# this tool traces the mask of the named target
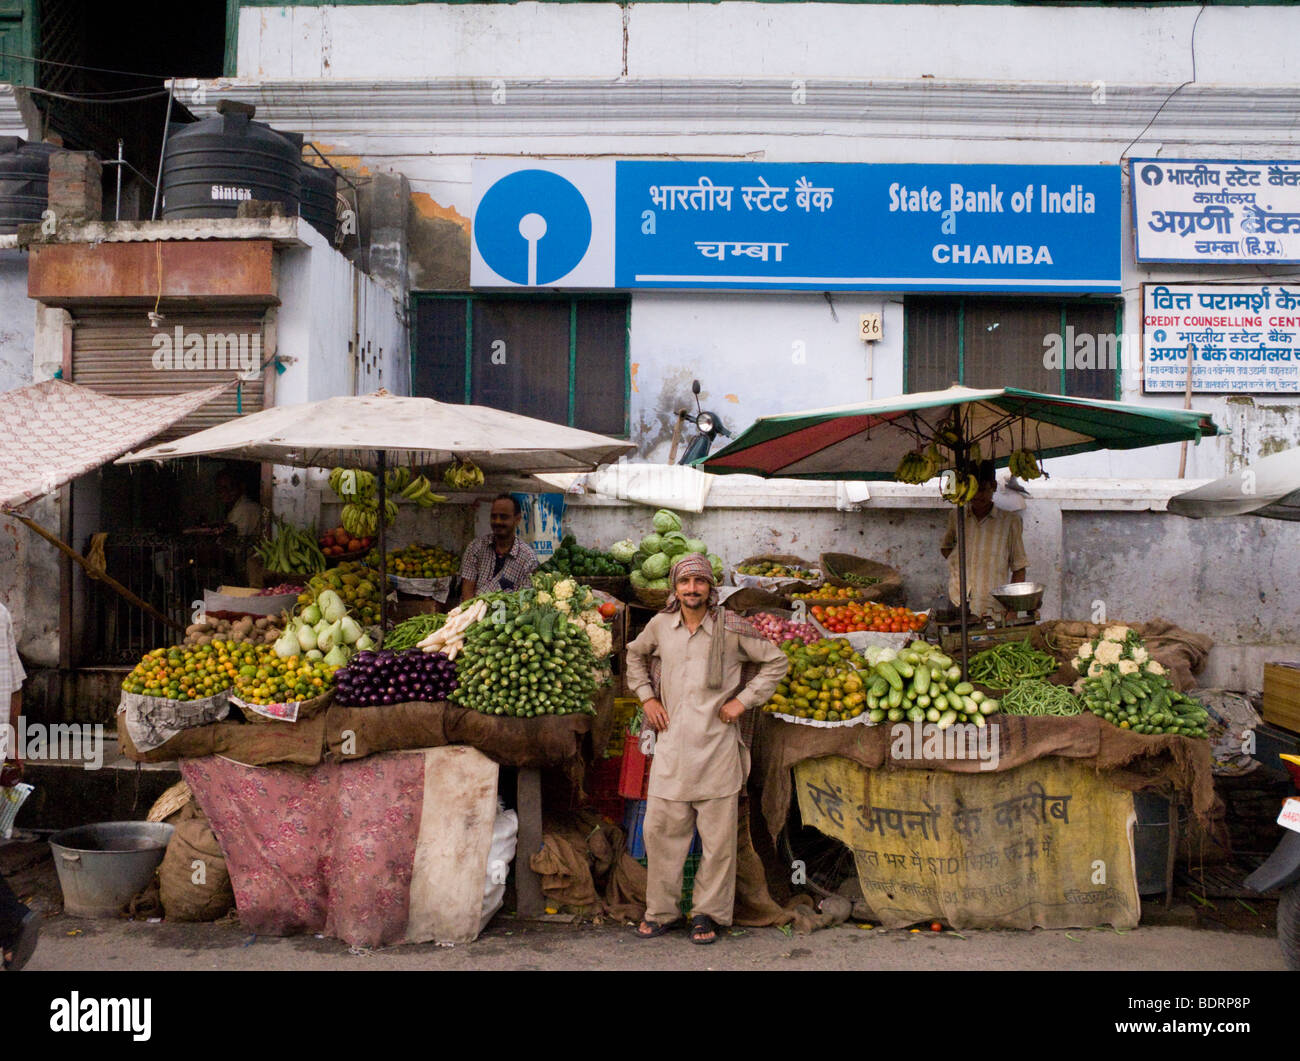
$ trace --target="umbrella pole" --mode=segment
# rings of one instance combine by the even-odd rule
[[[380,450],[378,454],[378,545],[380,557],[380,586],[381,598],[380,631],[379,644],[382,649],[387,627],[388,605],[388,592],[385,531],[386,519],[386,451]]]
[[[968,659],[969,647],[968,643],[967,574],[967,559],[965,525],[966,506],[957,506],[957,546],[958,552],[961,637],[961,664],[963,681],[968,679]]]

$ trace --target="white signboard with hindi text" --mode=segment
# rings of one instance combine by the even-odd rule
[[[1221,393],[1300,393],[1300,283],[1288,287],[1280,285],[1181,284],[1155,285],[1143,285],[1143,389],[1145,393],[1182,392],[1187,386],[1190,356],[1192,391]]]
[[[1132,159],[1130,169],[1137,262],[1230,263],[1300,263],[1300,160],[1258,162],[1207,160]]]

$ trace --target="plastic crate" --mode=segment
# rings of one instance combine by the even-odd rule
[[[697,854],[691,854],[687,856],[683,868],[682,893],[679,903],[679,909],[684,917],[689,917],[691,912],[693,897],[693,884],[698,868],[701,856]],[[641,857],[636,860],[643,866],[647,866],[648,859]]]
[[[621,763],[619,759],[598,759],[587,766],[584,784],[589,806],[607,820],[619,824],[623,823],[625,811],[624,800],[618,793]]]
[[[608,743],[603,752],[605,758],[621,757],[624,753],[625,742],[627,727],[635,717],[640,707],[640,701],[635,697],[616,697],[614,700],[612,728]]]
[[[624,741],[624,747],[621,763],[620,779],[618,790],[620,795],[628,799],[643,800],[648,796],[650,765],[653,756],[646,756],[641,752],[639,735],[626,735]]]
[[[630,800],[626,800],[626,809],[623,822],[626,836],[627,850],[632,857],[641,860],[646,857],[643,832],[647,806],[647,801],[643,799]],[[702,853],[702,846],[698,831],[694,835],[689,853],[693,857]]]

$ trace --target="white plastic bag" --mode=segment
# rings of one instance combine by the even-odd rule
[[[482,912],[479,933],[483,931],[504,902],[504,895],[509,866],[515,855],[517,842],[518,820],[516,812],[505,810],[499,801],[499,809],[494,824],[486,874]]]

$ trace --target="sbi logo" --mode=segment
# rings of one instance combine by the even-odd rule
[[[514,171],[494,182],[482,196],[474,217],[472,238],[484,263],[502,278],[517,285],[535,286],[553,283],[565,277],[583,261],[592,242],[593,226],[592,214],[582,193],[566,178],[548,170],[530,169]]]

